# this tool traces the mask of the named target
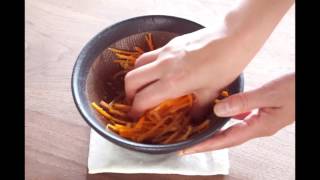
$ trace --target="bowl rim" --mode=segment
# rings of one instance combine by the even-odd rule
[[[75,62],[73,67],[71,81],[71,85],[73,100],[79,112],[82,117],[91,128],[95,130],[98,134],[110,141],[125,148],[133,149],[137,151],[150,153],[155,152],[161,153],[170,152],[185,148],[196,144],[206,139],[214,134],[225,124],[231,119],[229,118],[220,118],[218,124],[219,128],[213,130],[202,136],[198,136],[197,138],[192,138],[188,140],[170,144],[148,144],[140,143],[128,140],[117,135],[107,131],[99,125],[96,121],[98,120],[90,111],[86,110],[83,103],[87,103],[81,95],[86,92],[81,92],[81,88],[78,83],[78,76],[81,70],[81,64],[85,61],[94,61],[94,59],[88,60],[85,58],[87,53],[92,47],[95,42],[99,40],[99,36],[118,26],[118,25],[137,20],[149,18],[167,18],[176,20],[180,21],[184,21],[187,23],[191,23],[200,27],[204,28],[204,26],[190,20],[174,16],[162,15],[147,15],[143,16],[139,16],[123,20],[113,24],[105,28],[101,31],[94,35],[85,45],[81,50]],[[234,81],[238,80],[240,85],[239,92],[243,92],[244,85],[244,81],[243,74],[240,74],[238,78]]]

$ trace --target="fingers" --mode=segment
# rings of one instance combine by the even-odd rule
[[[146,87],[140,91],[135,95],[131,111],[130,110],[130,115],[134,117],[138,117],[140,115],[145,111],[159,104],[164,100],[174,98],[179,96],[178,87],[177,89],[168,83],[167,83],[162,80],[160,80]]]
[[[137,58],[135,64],[135,68],[137,68],[143,65],[147,64],[156,60],[162,48],[158,48],[160,49],[157,49],[153,51],[147,52],[143,54]]]
[[[290,96],[292,101],[294,95],[294,84],[295,78],[294,74],[290,74],[274,80],[270,82],[255,90],[250,91],[233,95],[224,99],[219,103],[215,104],[214,111],[217,116],[225,117],[229,117],[248,112],[256,108],[272,107],[277,108],[284,106],[284,102],[289,101],[284,98]]]
[[[126,96],[128,99],[128,100],[132,99],[138,90],[144,86],[159,79],[159,78],[161,75],[162,71],[160,67],[158,67],[156,62],[153,62],[137,68],[127,73],[125,77],[125,88]]]
[[[241,144],[253,138],[258,137],[262,134],[259,131],[263,121],[260,116],[256,115],[254,115],[250,117],[250,118],[243,122],[230,127],[227,129],[214,135],[213,137],[199,144],[181,151],[178,153],[181,155],[191,154],[196,153],[216,150],[225,148],[230,147]]]
[[[155,61],[157,58],[161,48],[154,51],[151,51],[143,54],[136,60],[135,65],[135,69],[127,73],[125,77],[125,88],[126,96],[128,100],[131,100],[138,90],[144,86],[155,81],[160,77],[161,73],[161,69],[157,64]]]
[[[216,104],[214,108],[214,111],[217,116],[224,117],[229,117],[248,112],[255,108],[266,107],[270,105],[267,98],[265,98],[265,94],[264,89],[260,88],[258,89],[242,93],[235,94],[222,100],[222,101]]]
[[[212,101],[213,98],[218,96],[218,93],[214,93],[211,89],[200,89],[193,92],[193,93],[195,96],[196,97],[192,107],[191,114],[192,117],[199,118],[206,118],[204,117],[208,112],[208,111],[212,112],[212,110],[209,105]]]

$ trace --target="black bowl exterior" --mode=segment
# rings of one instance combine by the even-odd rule
[[[72,95],[77,108],[85,121],[101,136],[114,143],[125,148],[137,151],[154,154],[168,153],[180,150],[196,144],[208,138],[218,131],[230,118],[221,118],[215,123],[213,127],[203,133],[181,142],[172,144],[160,145],[145,144],[133,142],[123,138],[113,133],[106,131],[105,128],[94,115],[87,98],[86,91],[86,84],[87,76],[94,60],[103,50],[113,43],[131,35],[144,32],[157,31],[162,31],[176,33],[181,35],[195,31],[205,27],[189,20],[171,16],[157,15],[151,15],[149,16],[144,16],[128,19],[115,24],[105,29],[92,38],[81,51],[76,61],[72,74]],[[242,73],[229,87],[231,93],[243,92],[244,81]]]

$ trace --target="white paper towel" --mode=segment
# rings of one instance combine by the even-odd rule
[[[196,175],[218,175],[216,174],[227,175],[229,172],[229,164],[228,149],[219,150],[217,151],[183,156],[179,156],[175,153],[156,155],[152,155],[128,150],[118,146],[106,140],[93,130],[91,130],[88,163],[89,174],[112,172],[115,173],[144,173],[167,174]]]

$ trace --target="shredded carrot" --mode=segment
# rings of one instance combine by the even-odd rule
[[[147,33],[145,37],[146,41],[150,51],[154,50],[154,47],[151,33]]]
[[[143,52],[145,51],[141,48],[136,46],[134,49],[137,50],[135,51],[141,54],[145,53]]]
[[[179,131],[177,131],[171,135],[166,139],[164,140],[162,144],[167,144],[171,143],[174,139],[175,137],[179,135]]]
[[[207,127],[209,124],[210,123],[209,120],[205,120],[207,121],[204,121],[199,125],[195,127],[194,126],[193,133],[196,132],[200,131]]]
[[[114,126],[110,124],[107,124],[106,129],[109,129],[115,132],[118,132],[117,128]]]
[[[114,123],[126,124],[127,122],[116,118],[110,115],[110,114],[103,110],[103,108],[102,108],[95,103],[94,102],[90,105],[92,105],[94,109],[95,109],[102,115],[106,118]]]
[[[176,139],[177,142],[181,141],[186,140],[191,133],[192,133],[192,129],[193,129],[191,125],[189,125],[186,132],[184,133],[186,134],[182,134],[182,136]]]
[[[153,108],[148,110],[136,120],[132,119],[127,115],[131,108],[131,105],[124,103],[125,96],[124,90],[123,90],[109,103],[102,100],[100,103],[101,107],[94,102],[91,104],[93,108],[107,120],[111,123],[107,123],[106,128],[116,133],[122,137],[137,142],[159,144],[167,144],[174,143],[186,140],[194,135],[202,132],[209,127],[210,120],[202,121],[198,123],[193,122],[190,113],[196,98],[193,94],[189,94],[175,98],[166,100]],[[136,59],[145,52],[142,48],[135,46],[133,51],[112,48],[108,48],[118,59],[113,60],[113,63],[119,64],[122,70],[114,74],[113,77],[115,80],[124,80],[116,78],[126,74],[128,72],[133,69]],[[155,49],[153,42],[152,33],[146,33],[144,38],[150,52]],[[229,96],[228,90],[224,90],[220,94],[219,98]],[[215,99],[213,104],[217,103],[220,99]]]
[[[136,125],[137,130],[138,129],[141,129],[144,123],[145,119],[145,118],[143,115],[138,121]]]
[[[114,48],[108,48],[109,50],[115,53],[123,54],[130,55],[136,55],[141,53],[139,52],[132,52],[124,50],[122,50]]]
[[[119,103],[114,103],[113,106],[114,108],[119,110],[127,112],[128,111],[132,108],[131,107],[127,105]]]
[[[114,54],[119,58],[121,59],[128,60],[129,60],[134,63],[136,59],[134,56],[130,55],[126,55],[118,53]]]
[[[112,63],[118,63],[122,68],[126,70],[126,68],[127,70],[129,66],[127,62],[125,61],[120,60],[116,60]]]
[[[181,125],[179,124],[182,120],[182,116],[185,114],[180,113],[178,115],[177,113],[176,120],[171,120],[171,121],[160,133],[159,131],[159,135],[158,133],[155,138],[160,137],[168,132],[176,131],[178,129],[177,126]]]
[[[126,117],[127,116],[126,113],[119,111],[115,109],[107,103],[103,101],[101,101],[100,104],[101,106],[106,108],[111,114],[116,115],[123,117]]]
[[[140,142],[152,136],[154,136],[154,135],[157,131],[159,127],[163,125],[166,121],[167,120],[161,119],[160,119],[158,123],[157,121],[157,124],[148,131],[141,135],[138,139],[139,142],[140,140]]]
[[[229,95],[228,91],[225,90],[221,92],[221,96],[226,97],[230,96]]]

